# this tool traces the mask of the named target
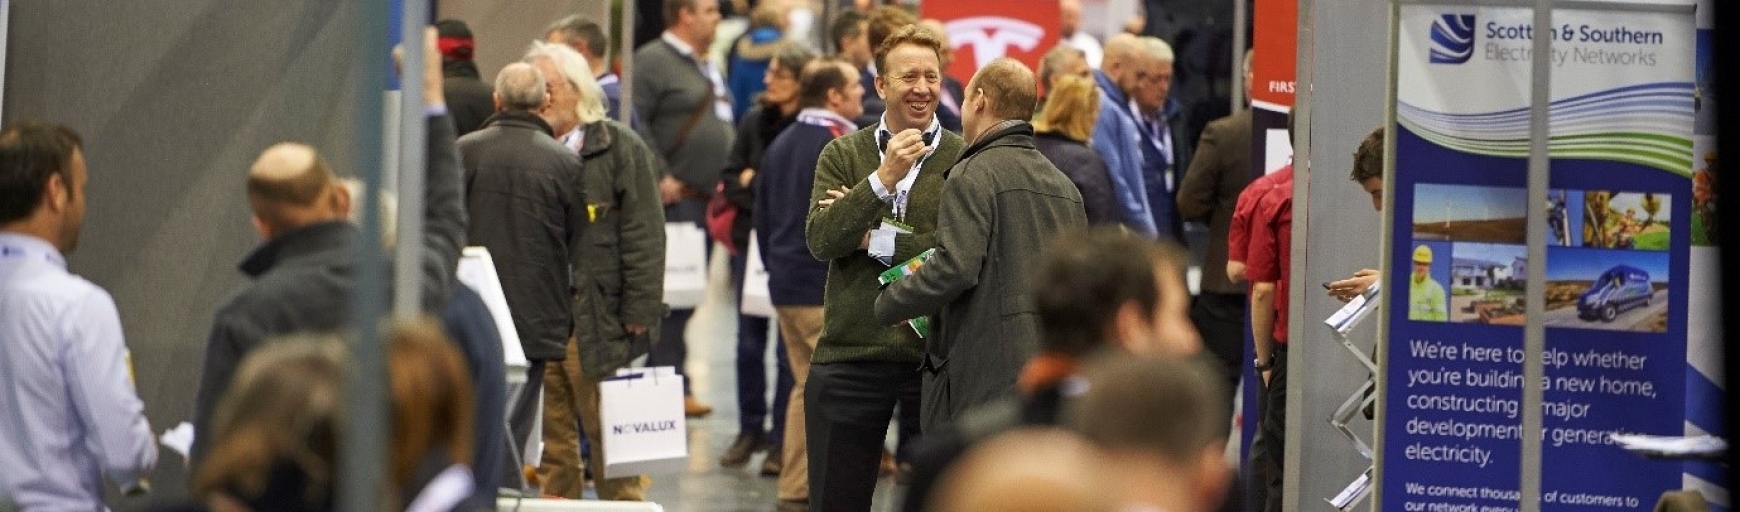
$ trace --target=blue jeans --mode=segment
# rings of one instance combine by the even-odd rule
[[[764,425],[771,419],[771,429],[767,429],[767,439],[776,445],[782,441],[788,400],[793,382],[793,377],[784,347],[777,337],[771,348],[768,342],[769,318],[738,314],[736,357],[737,390],[740,419],[740,432],[752,433],[764,431]],[[733,288],[740,299],[746,268],[746,254],[737,254],[730,257]],[[776,355],[777,374],[771,412],[768,406],[765,360],[770,347]]]

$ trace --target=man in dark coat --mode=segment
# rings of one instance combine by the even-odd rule
[[[194,419],[197,434],[192,459],[196,467],[208,449],[210,426],[217,402],[247,353],[276,336],[305,332],[336,332],[350,326],[355,289],[357,228],[346,220],[351,208],[350,194],[312,146],[285,142],[265,150],[249,172],[248,197],[254,213],[254,225],[266,240],[239,267],[255,280],[218,310],[206,349]],[[427,123],[427,165],[423,244],[421,304],[428,313],[440,310],[449,297],[467,223],[452,125],[442,99],[443,82],[432,36],[425,46],[426,64],[421,85],[431,113]]]
[[[1037,93],[1035,76],[1021,62],[1000,58],[981,69],[970,82],[963,107],[965,136],[972,142],[948,173],[938,215],[936,252],[919,270],[904,279],[891,283],[875,302],[876,320],[887,323],[938,313],[933,332],[926,345],[922,425],[924,431],[942,428],[971,406],[986,403],[1012,392],[1022,364],[1037,351],[1039,333],[1031,304],[1027,274],[1032,268],[1045,241],[1055,233],[1087,226],[1080,191],[1035,148],[1030,120]]]
[[[509,418],[516,441],[529,438],[546,362],[564,360],[574,318],[569,307],[572,279],[569,269],[570,251],[585,220],[585,208],[573,202],[581,167],[579,157],[552,138],[551,127],[534,111],[545,104],[549,96],[544,75],[531,64],[515,63],[503,68],[496,81],[496,101],[501,108],[480,130],[458,140],[465,170],[466,206],[473,219],[468,231],[468,244],[486,246],[494,261],[521,345],[530,363],[527,375],[528,388],[510,408]]]
[[[1242,368],[1246,298],[1244,284],[1233,282],[1223,270],[1228,262],[1228,238],[1234,209],[1239,195],[1256,175],[1250,164],[1251,128],[1251,112],[1247,107],[1230,116],[1210,122],[1203,131],[1194,155],[1177,191],[1177,205],[1180,216],[1186,221],[1207,223],[1209,236],[1202,267],[1201,290],[1192,306],[1191,317],[1203,334],[1205,347],[1220,360],[1223,366],[1228,403]],[[1245,68],[1247,92],[1250,82],[1250,60],[1247,54]]]
[[[473,58],[475,47],[473,36],[467,25],[461,20],[447,19],[436,22],[444,81],[443,97],[449,107],[458,135],[463,136],[481,127],[483,123],[494,111],[492,87],[481,80],[480,72]]]

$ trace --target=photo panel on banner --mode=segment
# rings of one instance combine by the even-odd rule
[[[1387,386],[1384,399],[1381,510],[1414,510],[1518,506],[1520,469],[1527,245],[1530,236],[1545,237],[1545,354],[1541,504],[1543,510],[1648,509],[1663,491],[1681,489],[1690,476],[1685,463],[1644,458],[1617,447],[1609,434],[1683,435],[1688,417],[1688,280],[1690,248],[1708,218],[1697,218],[1696,169],[1715,166],[1694,158],[1702,79],[1692,56],[1701,43],[1691,8],[1634,8],[1615,2],[1610,9],[1554,9],[1552,27],[1534,27],[1531,7],[1402,4],[1397,34],[1394,200],[1390,289],[1407,291],[1389,295]],[[1550,188],[1545,205],[1527,200],[1533,37],[1552,40],[1549,117]],[[1546,232],[1527,232],[1530,208],[1547,215]]]

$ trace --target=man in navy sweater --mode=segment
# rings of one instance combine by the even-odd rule
[[[817,163],[824,147],[833,140],[857,129],[852,119],[862,113],[863,89],[855,65],[841,59],[820,59],[807,64],[800,75],[799,112],[796,122],[781,133],[767,148],[757,180],[755,231],[768,277],[771,302],[775,305],[780,329],[787,348],[794,381],[788,405],[782,454],[785,459],[778,492],[782,505],[805,503],[809,498],[808,470],[804,416],[804,393],[810,362],[823,326],[823,293],[829,265],[813,257],[808,247],[805,226]]]

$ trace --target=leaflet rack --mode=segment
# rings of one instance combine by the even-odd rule
[[[1373,283],[1366,292],[1355,298],[1323,322],[1332,329],[1334,338],[1360,363],[1368,369],[1370,375],[1328,418],[1329,423],[1346,436],[1355,449],[1369,461],[1375,460],[1372,446],[1347,426],[1360,411],[1374,404],[1376,399],[1376,386],[1375,377],[1379,369],[1376,363],[1348,339],[1347,334],[1380,306],[1379,298],[1381,294],[1377,283]],[[1370,488],[1375,465],[1370,465],[1337,495],[1324,500],[1343,512],[1351,510],[1370,495]]]

